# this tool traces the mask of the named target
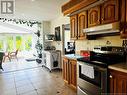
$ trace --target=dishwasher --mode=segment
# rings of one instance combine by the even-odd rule
[[[43,64],[42,67],[44,67],[48,68],[50,72],[54,69],[61,69],[61,61],[60,56],[61,58],[61,52],[57,50],[58,51],[55,50],[51,50],[53,51],[43,51],[42,55],[43,53],[43,58],[42,56],[43,60]]]

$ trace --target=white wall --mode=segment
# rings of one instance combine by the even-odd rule
[[[44,46],[43,45],[43,50],[47,45],[51,45],[50,44],[49,42],[45,42],[45,36],[46,34],[50,34],[51,29],[51,25],[50,21],[43,21],[42,23],[42,27],[41,25],[42,30],[41,34],[42,36],[41,37],[43,41],[44,42],[42,42]]]
[[[55,27],[56,27],[60,26],[60,30],[61,38],[62,40],[62,25],[65,24],[69,24],[70,22],[70,18],[68,17],[62,16],[61,14],[61,16],[51,21],[51,33],[54,34],[55,32]],[[56,41],[58,42],[55,41],[51,43],[53,44],[51,45],[54,45],[55,46],[57,50],[62,50],[62,41]]]
[[[64,45],[67,50],[67,42],[70,42],[70,30],[66,30],[64,34],[65,39],[63,40],[65,41]]]

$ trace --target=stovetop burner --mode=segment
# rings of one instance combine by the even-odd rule
[[[82,62],[86,62],[88,64],[92,64],[97,65],[103,67],[107,67],[107,64],[103,62],[95,60],[94,58],[88,57],[84,57],[82,58],[78,58],[77,60]]]
[[[89,53],[89,56],[87,57],[83,55],[85,57],[76,59],[79,61],[80,61],[97,65],[106,66],[113,64],[120,63],[121,62],[125,62],[126,59],[125,54],[123,50],[123,47],[111,46],[95,46],[93,51],[87,52]],[[81,54],[83,54],[88,53],[85,51],[85,52]]]
[[[109,65],[118,63],[126,61],[125,60],[125,56],[123,55],[111,55],[109,54],[107,55],[95,53],[95,54],[89,57],[78,58],[77,60],[80,61],[85,62],[91,64],[99,65],[100,66],[107,67]]]

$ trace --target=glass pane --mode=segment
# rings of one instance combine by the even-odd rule
[[[16,49],[23,50],[22,39],[22,37],[20,36],[16,36]]]
[[[14,48],[13,47],[13,37],[11,36],[7,36],[7,51],[11,52],[11,50],[12,52]]]
[[[30,35],[26,37],[25,46],[25,50],[31,50],[32,48],[32,36]]]

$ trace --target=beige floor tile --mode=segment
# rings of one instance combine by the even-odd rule
[[[23,94],[18,94],[21,95],[38,95],[38,94],[35,90],[33,91],[27,92]]]
[[[0,95],[16,95],[16,89],[8,89],[10,90],[6,90],[0,91]]]
[[[25,67],[30,68],[31,66],[32,65],[21,64],[18,62],[17,66],[13,67],[15,65],[12,65],[12,67],[10,67],[10,70],[16,70],[20,68],[20,70],[8,73],[4,73],[0,74],[0,95],[76,95],[76,92],[65,85],[62,78],[62,74],[61,71],[55,70],[50,73],[47,69],[40,67],[28,69],[23,69],[22,71],[21,68]],[[12,64],[14,63],[10,63]],[[34,64],[36,64],[35,62]],[[8,65],[10,66],[10,64]],[[21,65],[23,66],[20,66]],[[30,67],[27,67],[28,66]]]
[[[21,81],[28,80],[28,77],[26,76],[22,76],[24,75],[15,77],[15,81],[18,82],[16,81]]]
[[[15,82],[16,86],[16,87],[20,87],[26,85],[30,85],[32,83],[28,80],[25,80],[21,81],[17,81]]]
[[[17,90],[17,94],[24,94],[35,90],[33,86],[31,85],[26,85],[16,88]]]

